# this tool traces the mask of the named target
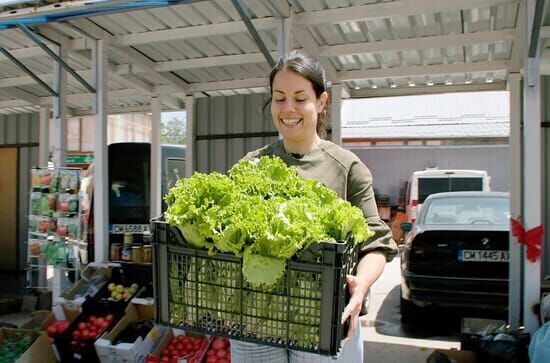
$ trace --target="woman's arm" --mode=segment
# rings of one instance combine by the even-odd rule
[[[350,326],[347,335],[348,340],[352,337],[355,330],[362,307],[365,295],[370,287],[379,277],[383,272],[386,261],[386,255],[381,251],[373,250],[364,255],[359,261],[356,275],[347,275],[346,280],[351,297],[346,307],[342,316],[342,325],[349,318]]]

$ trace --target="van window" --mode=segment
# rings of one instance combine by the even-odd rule
[[[449,191],[482,191],[482,178],[451,178],[451,183]]]
[[[418,203],[423,203],[428,196],[435,193],[458,191],[482,191],[482,178],[473,178],[469,177],[465,178],[454,178],[418,178]]]

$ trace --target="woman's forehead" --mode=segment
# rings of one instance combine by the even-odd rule
[[[273,91],[286,91],[284,92],[292,91],[293,94],[300,91],[304,92],[308,92],[313,91],[313,87],[311,82],[303,76],[295,72],[288,70],[280,70],[275,76],[273,82]]]

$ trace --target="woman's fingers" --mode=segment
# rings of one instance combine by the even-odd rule
[[[349,301],[343,312],[342,317],[341,324],[344,325],[348,320],[349,326],[346,339],[351,339],[354,333],[357,326],[357,319],[360,313],[364,296],[358,296],[362,294],[355,289],[357,285],[358,281],[356,277],[352,275],[347,275],[346,278],[347,286],[351,296]]]

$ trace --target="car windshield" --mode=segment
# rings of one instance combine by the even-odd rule
[[[424,214],[423,223],[426,224],[499,224],[503,225],[509,223],[509,199],[505,197],[454,197],[433,199],[429,205],[422,210]]]

